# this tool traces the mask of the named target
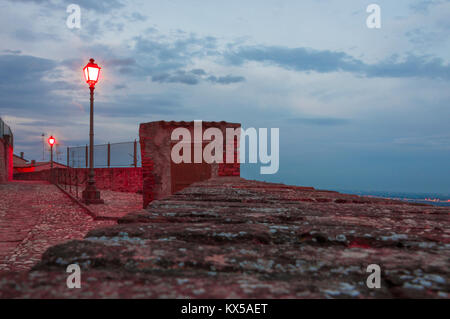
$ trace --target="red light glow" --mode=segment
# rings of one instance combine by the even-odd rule
[[[85,76],[86,83],[88,83],[90,87],[94,87],[95,85],[98,81],[100,73],[100,69],[101,69],[95,62],[94,64],[94,59],[90,59],[89,63],[83,68],[84,78]]]
[[[54,137],[52,135],[48,140],[49,145],[52,146],[54,145],[56,141]]]

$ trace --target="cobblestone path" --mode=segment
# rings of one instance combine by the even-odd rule
[[[0,272],[7,271],[20,271],[29,270],[35,263],[39,261],[46,248],[74,239],[82,239],[89,230],[115,224],[115,221],[95,221],[54,186],[44,182],[27,182],[21,181],[4,184],[0,184]]]

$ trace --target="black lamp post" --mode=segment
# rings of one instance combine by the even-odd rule
[[[86,81],[89,85],[90,91],[90,131],[89,164],[89,168],[88,179],[86,187],[82,194],[83,201],[87,204],[103,204],[104,202],[101,198],[98,190],[95,185],[94,158],[93,150],[94,144],[94,101],[94,93],[95,85],[98,81],[99,76],[101,68],[95,63],[94,64],[94,59],[90,59],[89,63],[83,68],[84,74]]]
[[[50,175],[51,183],[54,183],[53,163],[53,147],[56,141],[54,137],[52,136],[50,136],[48,140],[48,142],[50,146],[51,155],[50,162],[50,171],[51,169]]]

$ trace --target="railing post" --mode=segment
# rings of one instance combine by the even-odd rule
[[[65,191],[67,188],[67,176],[68,170],[70,166],[70,149],[71,148],[67,147],[66,154],[67,159],[66,168],[64,171],[64,185]]]
[[[88,145],[86,145],[85,156],[85,167],[88,168]]]
[[[108,141],[107,152],[107,167],[110,168],[110,164],[111,150],[110,146],[111,146],[109,142]]]
[[[137,166],[137,142],[135,138],[134,145],[134,153],[133,157],[134,163],[133,161],[134,165],[135,169]]]

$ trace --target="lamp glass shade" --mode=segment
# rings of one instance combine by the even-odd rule
[[[56,141],[55,142],[55,138],[51,136],[48,140],[49,145],[52,146],[54,145]]]
[[[83,69],[84,74],[86,82],[87,83],[92,87],[98,82],[100,71],[101,68],[95,63],[94,64],[94,59],[90,59],[90,61]]]

